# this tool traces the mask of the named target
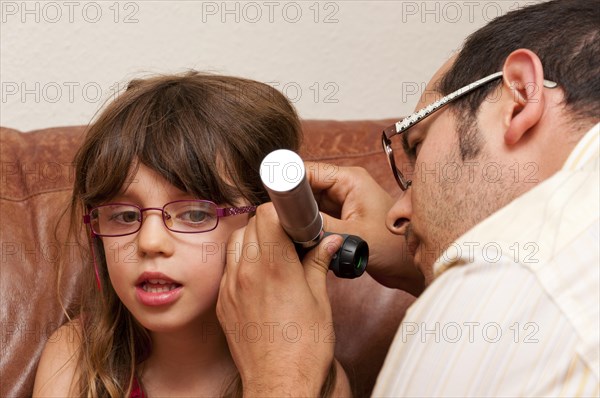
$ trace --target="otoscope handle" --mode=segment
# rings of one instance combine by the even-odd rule
[[[292,151],[281,149],[270,153],[261,161],[260,172],[261,179],[278,215],[281,226],[294,242],[301,257],[308,250],[317,245],[327,233],[323,229],[323,220],[306,175],[305,165],[299,155]],[[333,258],[330,264],[330,268],[336,276],[344,278],[354,278],[362,275],[367,265],[369,252],[367,243],[357,236],[339,234],[344,237],[343,244]]]

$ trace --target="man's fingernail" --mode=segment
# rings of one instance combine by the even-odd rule
[[[332,255],[337,252],[341,245],[343,241],[342,237],[338,235],[333,235],[326,244],[326,251],[330,254]]]

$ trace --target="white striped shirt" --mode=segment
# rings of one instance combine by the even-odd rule
[[[492,215],[454,242],[434,264],[435,280],[409,310],[398,330],[373,393],[375,397],[444,396],[565,396],[598,397],[600,393],[600,256],[599,252],[600,124],[596,124],[579,142],[560,171]]]

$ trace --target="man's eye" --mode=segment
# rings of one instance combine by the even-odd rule
[[[408,146],[407,150],[407,154],[410,160],[415,160],[420,150],[421,145],[422,141],[415,141]]]
[[[415,159],[418,156],[422,145],[422,141],[418,141],[414,146]]]

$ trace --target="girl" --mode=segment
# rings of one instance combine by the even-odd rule
[[[70,213],[72,237],[80,237],[84,219],[91,251],[77,317],[61,328],[50,338],[42,355],[35,380],[34,395],[53,396],[202,396],[241,395],[241,384],[215,312],[218,289],[224,267],[226,242],[233,230],[244,226],[257,205],[268,200],[258,173],[260,162],[270,151],[281,148],[297,150],[300,143],[300,123],[293,108],[281,93],[265,84],[244,79],[191,72],[183,75],[157,77],[132,81],[127,90],[105,109],[90,127],[75,160],[75,179]]]

